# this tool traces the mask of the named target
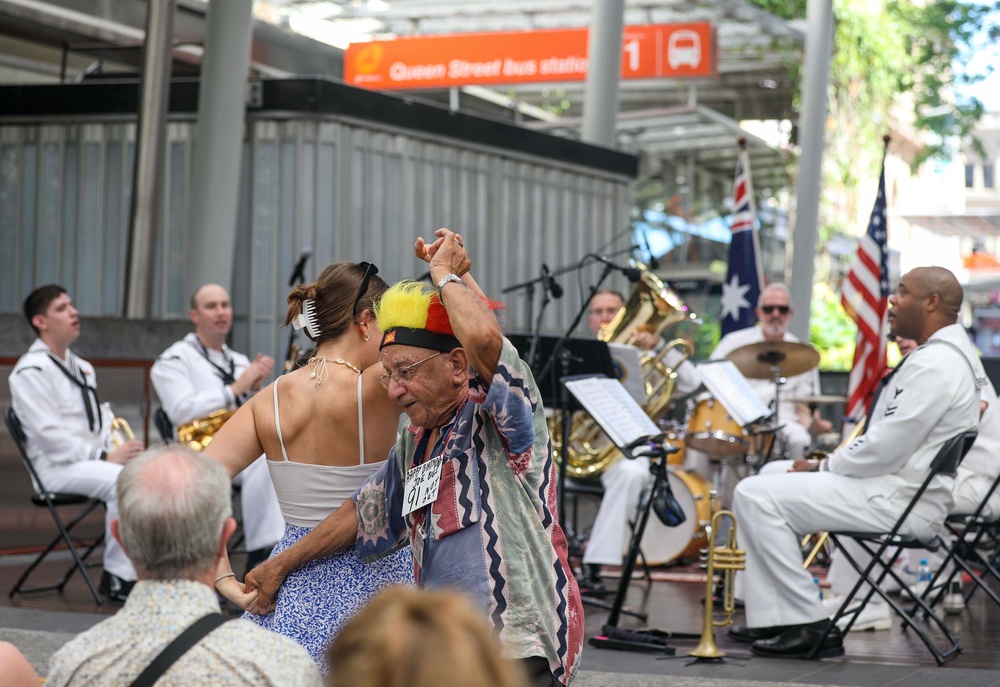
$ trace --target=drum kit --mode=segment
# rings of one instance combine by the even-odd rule
[[[683,424],[669,420],[660,420],[670,442],[682,449],[671,457],[668,478],[672,492],[686,515],[685,523],[677,527],[663,529],[657,528],[654,560],[675,561],[695,556],[706,544],[705,526],[720,507],[718,495],[722,493],[721,484],[714,485],[701,475],[683,468],[685,450],[701,451],[724,468],[731,467],[738,473],[757,470],[775,454],[783,456],[786,452],[782,441],[776,441],[782,425],[778,410],[781,390],[787,378],[810,371],[818,365],[820,355],[812,346],[800,343],[763,341],[738,348],[727,356],[747,379],[769,380],[774,384],[775,414],[763,424],[746,427],[740,425],[717,399],[708,394],[693,395],[687,398],[687,410]],[[814,445],[830,443],[825,436],[816,437],[815,412],[817,406],[847,402],[844,396],[810,395],[785,399],[808,406],[814,423],[811,429]],[[716,472],[716,481],[721,481],[722,469]],[[644,547],[653,543],[644,541]]]

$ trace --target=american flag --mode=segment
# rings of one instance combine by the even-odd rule
[[[885,368],[888,299],[889,295],[886,237],[885,173],[883,158],[877,197],[871,216],[868,231],[860,241],[856,255],[848,271],[842,290],[842,305],[858,326],[858,332],[853,366],[849,377],[846,416],[855,421],[860,420]]]
[[[744,141],[741,140],[734,185],[733,208],[731,222],[732,238],[729,251],[726,281],[723,285],[721,334],[724,336],[730,332],[752,326],[756,321],[756,310],[763,283],[759,243],[755,226],[755,218],[749,160]]]

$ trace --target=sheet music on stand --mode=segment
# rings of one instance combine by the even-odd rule
[[[618,448],[623,448],[642,438],[661,435],[661,431],[618,380],[602,376],[568,377],[563,380],[565,385]]]
[[[721,360],[700,364],[697,368],[705,385],[711,393],[722,405],[736,422],[745,427],[771,414],[771,410],[760,399],[749,385],[746,379],[731,360]]]

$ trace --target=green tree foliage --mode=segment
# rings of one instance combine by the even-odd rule
[[[864,229],[853,225],[871,208],[859,208],[860,198],[870,204],[883,153],[882,137],[896,124],[914,128],[923,144],[914,159],[914,168],[927,160],[949,160],[955,140],[971,140],[971,133],[984,111],[981,101],[964,95],[963,88],[982,80],[987,73],[970,73],[966,66],[976,49],[1000,40],[1000,29],[993,14],[1000,9],[1000,0],[937,0],[916,3],[911,0],[881,0],[877,2],[833,0],[835,27],[828,103],[829,107],[819,223],[820,252],[832,236],[856,236]],[[816,289],[811,314],[811,339],[823,353],[822,369],[850,369],[856,328],[839,306],[839,297],[831,289]],[[806,0],[748,0],[770,13],[786,19],[803,19],[806,15]],[[801,63],[789,65],[791,77],[800,83]]]

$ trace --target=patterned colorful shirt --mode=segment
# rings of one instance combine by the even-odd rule
[[[187,580],[141,581],[136,584],[125,605],[118,613],[71,640],[52,657],[46,685],[50,687],[128,687],[166,646],[199,618],[221,611],[215,592],[203,583]],[[306,651],[292,640],[262,629],[245,620],[231,620],[213,630],[177,660],[156,683],[157,687],[187,687],[193,685],[248,685],[271,687],[322,687],[323,682],[316,666]]]
[[[555,678],[567,685],[575,676],[583,640],[583,612],[578,588],[568,563],[566,539],[556,517],[556,475],[543,408],[532,373],[506,338],[488,391],[473,374],[467,399],[441,434],[430,456],[444,456],[437,496],[432,504],[403,515],[406,472],[422,460],[430,431],[409,426],[384,464],[355,494],[359,520],[358,550],[366,560],[376,560],[399,547],[411,544],[417,580],[426,587],[454,587],[472,596],[487,610],[509,657],[546,657]]]

